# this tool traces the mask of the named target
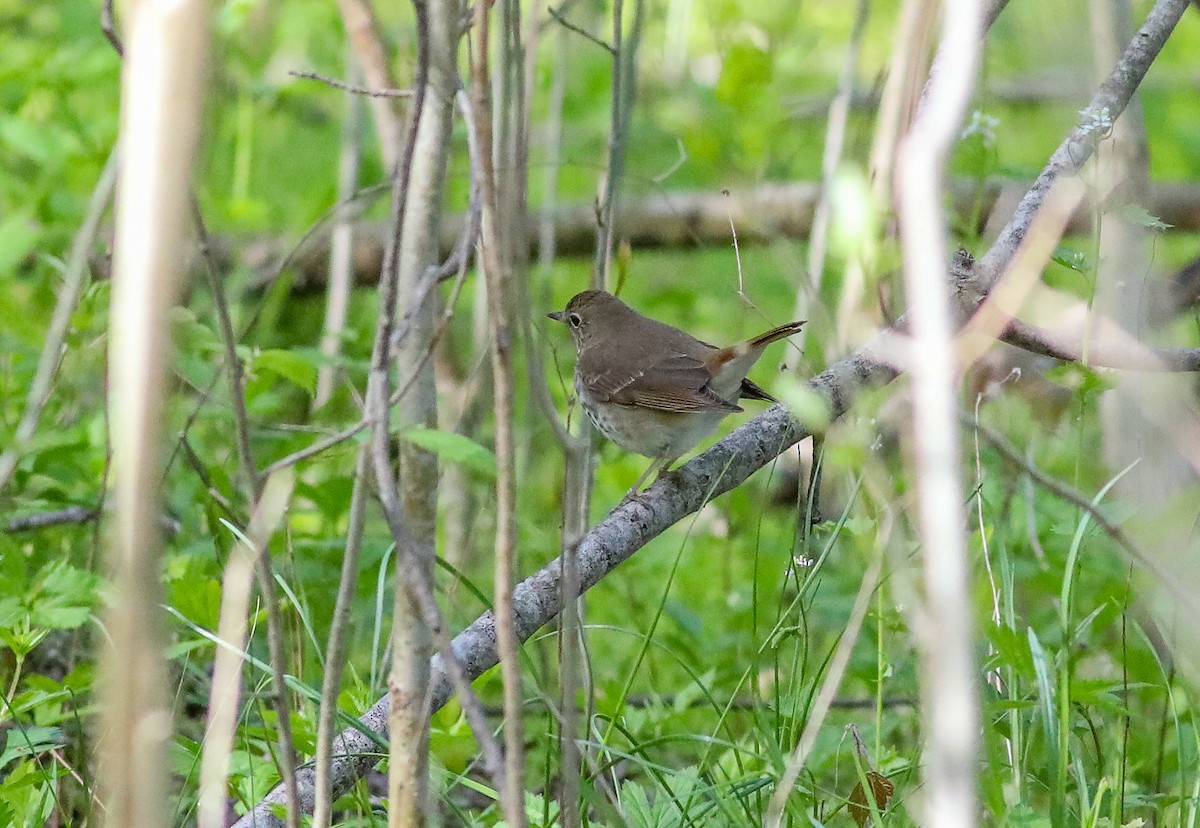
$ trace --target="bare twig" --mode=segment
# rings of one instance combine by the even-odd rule
[[[223,285],[211,252],[211,245],[198,200],[193,192],[190,199],[192,214],[204,262],[206,275],[216,310],[230,388],[230,404],[234,412],[235,434],[239,460],[252,503],[257,499],[261,491],[261,482],[253,457],[250,441],[250,430],[243,385],[243,367],[237,351],[237,338],[232,325],[228,304]]]
[[[1106,535],[1121,547],[1131,562],[1153,575],[1162,588],[1193,613],[1200,613],[1200,600],[1188,590],[1187,586],[1157,563],[1153,555],[1149,554],[1138,546],[1137,542],[1082,492],[1041,471],[1001,434],[985,426],[975,418],[963,416],[963,421],[966,426],[976,431],[1003,459],[1017,468],[1034,483],[1056,497],[1086,513]]]
[[[337,89],[356,95],[370,97],[393,98],[410,98],[414,95],[412,90],[387,88],[382,89],[370,88],[359,85],[338,80],[331,77],[308,71],[289,70],[288,74],[297,78],[317,81]]]
[[[942,39],[917,119],[902,143],[897,170],[906,296],[914,350],[921,356],[912,363],[912,379],[920,536],[923,548],[926,599],[913,624],[922,647],[922,715],[927,743],[923,770],[926,785],[925,824],[947,828],[969,828],[977,822],[975,763],[979,710],[975,678],[964,515],[957,506],[962,500],[955,393],[958,383],[948,296],[948,243],[941,207],[945,163],[965,111],[979,62],[984,19],[981,0],[959,0],[944,7]]]
[[[1114,121],[1123,111],[1176,25],[1189,5],[1188,0],[1157,0],[1142,26],[1131,40],[1113,70],[1081,113],[1080,122],[1064,139],[1020,202],[1011,219],[980,262],[978,281],[972,285],[978,301],[989,290],[1018,246],[1055,179],[1076,174],[1091,157],[1096,147],[1095,132],[1096,120],[1103,112]]]
[[[38,421],[52,391],[54,378],[61,360],[71,320],[88,281],[88,260],[99,233],[101,222],[112,198],[117,178],[117,149],[110,154],[92,194],[84,221],[75,237],[64,274],[64,280],[44,342],[34,377],[30,385],[23,414],[13,434],[11,443],[0,456],[0,491],[9,482],[23,452],[36,432]]]
[[[1160,372],[1200,372],[1200,348],[1178,348],[1152,347],[1129,341],[1113,342],[1092,337],[1086,343],[1087,364],[1093,367],[1133,371]],[[1015,319],[1010,321],[1000,337],[1003,341],[1034,353],[1070,362],[1083,361],[1084,343],[1081,337],[1057,334],[1021,320]]]
[[[514,410],[513,385],[512,332],[508,304],[511,279],[511,261],[502,234],[498,203],[491,111],[490,44],[489,4],[477,1],[474,6],[474,45],[471,68],[473,124],[478,149],[480,193],[483,210],[479,245],[487,286],[495,423],[495,447],[497,462],[494,599],[497,638],[504,688],[505,726],[505,773],[499,796],[507,824],[516,828],[525,825],[524,788],[524,761],[519,644],[515,633],[512,599],[513,566],[516,547],[516,478],[513,425]]]
[[[320,708],[318,717],[315,758],[316,778],[315,802],[313,812],[313,825],[317,828],[327,828],[331,821],[332,787],[330,768],[335,752],[334,730],[351,610],[357,581],[370,472],[366,446],[359,449],[354,475],[354,482],[349,513],[349,523],[338,591],[326,649]]]
[[[104,0],[101,11],[100,22],[102,32],[119,57],[124,57],[124,48],[117,31],[114,10],[114,0]]]
[[[605,50],[611,54],[615,55],[618,49],[567,19],[562,11],[553,7],[549,7],[547,11],[550,16],[554,20],[566,30],[570,31],[580,36]]]
[[[338,6],[346,31],[349,44],[369,88],[377,90],[396,90],[397,85],[391,72],[389,55],[373,8],[369,0],[338,0]],[[380,152],[386,169],[396,171],[397,154],[402,146],[404,137],[403,126],[392,96],[371,96],[370,100],[380,144]]]
[[[96,519],[100,514],[100,510],[95,507],[75,506],[13,518],[9,519],[4,528],[5,533],[13,534],[61,525],[87,523]]]
[[[524,272],[518,282],[528,384],[534,402],[564,453],[563,513],[561,539],[561,588],[563,609],[559,630],[559,698],[561,777],[560,811],[563,828],[579,828],[581,823],[579,801],[582,759],[578,739],[580,732],[577,693],[580,682],[580,600],[572,597],[579,594],[577,553],[579,543],[585,532],[591,491],[591,426],[586,418],[580,418],[580,433],[573,436],[560,418],[547,383],[541,344],[534,339],[534,302],[530,301],[529,272]],[[547,136],[543,195],[538,242],[538,273],[548,277],[555,258],[554,218],[562,143],[562,112],[568,68],[568,33],[560,28],[555,35],[555,66],[551,86],[549,111],[544,121]],[[593,270],[593,280],[600,275]]]
[[[353,283],[353,223],[349,215],[342,214],[336,221],[332,230],[329,257],[329,277],[326,294],[325,320],[319,348],[323,361],[318,370],[313,407],[320,410],[332,396],[335,379],[339,373],[335,362],[341,351],[342,334],[345,326]],[[343,204],[352,196],[357,187],[362,158],[363,108],[361,99],[351,95],[347,100],[343,124],[338,173],[338,201]],[[351,51],[347,49],[346,67],[352,78],[360,72]]]
[[[624,0],[614,0],[613,7],[612,89],[611,93],[609,147],[606,172],[597,209],[597,229],[594,265],[595,281],[602,285],[607,284],[607,277],[615,236],[614,224],[616,220],[618,193],[624,171],[626,148],[636,86],[636,66],[644,13],[643,0],[634,0],[634,16],[628,35],[624,31]]]
[[[232,550],[223,572],[218,630],[218,638],[227,645],[216,649],[208,708],[206,733],[201,758],[197,823],[200,828],[222,828],[226,822],[228,797],[227,780],[238,715],[242,661],[241,653],[245,650],[254,568],[283,519],[289,503],[294,483],[294,472],[287,470],[270,478],[262,496],[258,499],[245,534]]]

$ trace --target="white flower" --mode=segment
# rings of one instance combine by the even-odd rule
[[[1001,121],[996,117],[985,113],[980,110],[975,110],[972,114],[969,122],[962,131],[960,138],[965,139],[974,135],[979,135],[984,147],[991,148],[995,143],[995,131]]]

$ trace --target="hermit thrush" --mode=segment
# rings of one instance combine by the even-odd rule
[[[744,410],[735,402],[740,398],[772,400],[769,394],[745,377],[769,344],[799,331],[803,321],[781,325],[745,342],[718,349],[676,328],[641,315],[613,295],[601,290],[587,290],[571,298],[565,310],[547,314],[550,318],[567,324],[578,353],[574,376],[576,395],[590,420],[600,432],[626,450],[655,459],[630,491],[631,497],[656,468],[665,472],[676,459],[714,432],[725,415]]]

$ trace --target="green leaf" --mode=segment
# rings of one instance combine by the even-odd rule
[[[773,71],[771,55],[751,43],[743,42],[732,46],[724,57],[720,76],[714,91],[717,100],[727,105],[740,109],[745,109],[748,103],[752,102],[754,92],[765,85],[771,80]]]
[[[0,753],[0,769],[15,759],[33,756],[52,748],[62,748],[65,743],[62,729],[55,727],[30,726],[22,728],[15,728],[9,731],[7,742]]]
[[[459,434],[431,429],[418,428],[405,431],[401,435],[403,439],[436,455],[441,459],[458,465],[489,478],[495,478],[497,465],[496,457],[492,451],[467,437]]]
[[[0,221],[0,274],[8,274],[20,264],[37,243],[40,235],[35,223],[30,216],[18,213],[11,215]]]
[[[254,370],[271,372],[312,395],[315,391],[317,375],[317,367],[309,357],[293,351],[277,349],[269,349],[259,352],[254,361]]]
[[[1131,224],[1153,230],[1164,231],[1173,227],[1150,213],[1142,205],[1134,203],[1127,203],[1119,206],[1111,213]]]

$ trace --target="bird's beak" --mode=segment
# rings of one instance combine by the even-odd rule
[[[565,311],[556,311],[556,312],[547,313],[547,317],[555,321],[564,322],[566,313]]]

